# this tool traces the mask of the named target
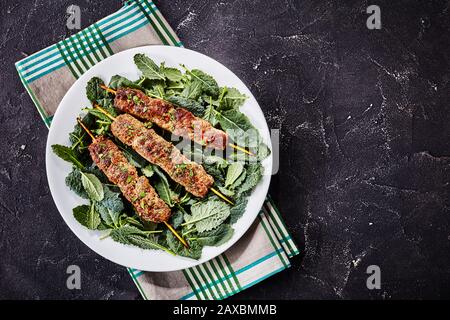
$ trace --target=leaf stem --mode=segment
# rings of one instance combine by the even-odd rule
[[[186,232],[187,233],[182,233],[183,238],[184,237],[189,234],[196,231],[195,227],[194,229],[192,229]]]
[[[149,235],[152,234],[162,233],[164,231],[162,230],[155,230],[151,231],[142,231],[145,233]]]

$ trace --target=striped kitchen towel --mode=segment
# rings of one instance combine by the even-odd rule
[[[116,12],[72,36],[34,54],[16,63],[16,68],[23,83],[47,126],[51,125],[52,118],[62,98],[74,82],[87,70],[100,61],[118,52],[139,46],[156,44],[161,45],[184,46],[151,0],[135,0],[126,2],[122,8]],[[181,271],[162,273],[143,272],[135,269],[128,270],[144,299],[223,299],[243,290],[289,267],[290,263],[289,259],[299,253],[298,249],[289,234],[272,200],[268,197],[256,220],[248,232],[234,246],[218,257],[201,265]]]

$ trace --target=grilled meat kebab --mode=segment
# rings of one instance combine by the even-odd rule
[[[168,220],[171,214],[171,210],[159,196],[150,184],[147,178],[143,176],[139,177],[136,168],[130,164],[118,147],[110,140],[100,135],[89,147],[90,156],[94,162],[113,184],[118,186],[126,199],[131,202],[142,220],[158,223],[164,222]]]
[[[203,119],[194,116],[190,111],[163,100],[149,97],[141,91],[137,89],[125,88],[118,88],[116,94],[114,105],[121,111],[132,115],[138,118],[150,121],[154,123],[158,126],[176,135],[187,138],[201,145],[211,148],[224,150],[228,144],[228,136],[224,131],[214,128],[210,123]]]
[[[209,175],[208,175],[202,166],[196,163],[191,161],[185,156],[171,143],[165,140],[152,129],[146,128],[142,122],[128,114],[122,114],[115,118],[111,126],[112,133],[121,141],[125,144],[131,147],[144,158],[150,162],[160,167],[175,181],[185,187],[186,191],[198,197],[203,198],[208,192],[215,180]]]

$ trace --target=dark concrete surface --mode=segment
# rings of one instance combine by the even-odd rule
[[[449,86],[450,76],[450,26],[449,1],[376,1],[381,8],[382,30],[367,30],[366,25],[368,1],[257,1],[177,1],[154,1],[187,47],[204,53],[225,64],[249,86],[263,109],[270,127],[281,129],[281,169],[273,179],[270,192],[278,204],[292,234],[301,247],[303,254],[293,260],[293,267],[232,298],[239,299],[349,299],[450,298],[450,138]],[[76,4],[82,8],[82,27],[87,26],[120,7],[120,1],[2,0],[0,15],[0,81],[1,85],[0,168],[0,299],[139,299],[139,294],[125,269],[102,258],[83,245],[66,226],[55,207],[46,182],[44,152],[47,130],[20,82],[13,65],[17,60],[72,34],[65,26],[67,5]],[[80,265],[82,272],[82,290],[66,290],[66,267],[72,264]],[[377,264],[381,269],[381,290],[366,289],[366,267]]]

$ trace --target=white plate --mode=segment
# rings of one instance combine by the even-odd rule
[[[58,209],[65,222],[81,241],[100,255],[118,264],[146,271],[171,271],[189,268],[207,261],[217,256],[225,251],[241,238],[254,221],[262,206],[267,193],[270,182],[270,175],[272,168],[272,158],[270,157],[263,162],[266,174],[251,195],[245,213],[234,226],[235,232],[232,238],[226,243],[218,247],[204,247],[201,259],[197,260],[170,255],[162,251],[146,250],[117,243],[109,239],[99,240],[102,232],[88,230],[77,222],[72,215],[72,208],[86,202],[71,191],[65,184],[65,178],[71,170],[71,165],[55,156],[51,149],[51,145],[56,144],[69,145],[69,134],[73,129],[77,118],[83,108],[90,105],[85,93],[86,83],[94,76],[98,76],[108,83],[112,76],[118,74],[137,81],[140,73],[133,62],[133,56],[138,53],[145,53],[157,63],[165,61],[167,66],[178,67],[180,63],[185,64],[189,69],[197,68],[207,72],[215,78],[220,86],[235,87],[250,98],[241,109],[250,119],[254,126],[258,128],[265,142],[271,147],[268,128],[263,114],[257,102],[249,90],[241,80],[227,68],[218,62],[202,54],[187,49],[167,46],[146,46],[123,51],[108,58],[94,66],[75,82],[61,102],[53,119],[47,142],[46,153],[46,170],[51,193]]]

